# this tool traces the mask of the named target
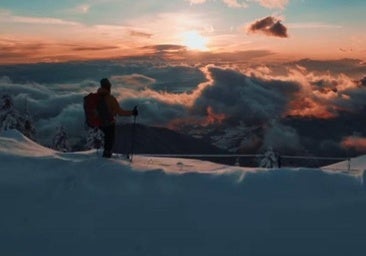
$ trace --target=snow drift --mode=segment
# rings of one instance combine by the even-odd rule
[[[366,192],[362,181],[364,175],[342,172],[332,172],[319,169],[277,169],[271,170],[234,167],[188,159],[160,158],[137,156],[132,164],[120,159],[103,160],[93,151],[74,153],[59,153],[40,146],[15,131],[0,133],[0,200],[1,204],[0,219],[0,255],[201,255],[355,255],[363,255],[366,235]],[[360,159],[358,167],[363,169],[366,164],[362,164]]]

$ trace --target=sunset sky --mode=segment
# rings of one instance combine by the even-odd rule
[[[43,62],[99,58],[154,54],[161,51],[179,55],[184,51],[201,51],[212,54],[222,53],[261,52],[275,60],[307,58],[325,59],[348,58],[365,59],[366,51],[365,17],[366,1],[362,0],[174,0],[137,1],[123,0],[62,0],[58,1],[44,0],[25,1],[21,0],[2,0],[0,4],[0,63]]]

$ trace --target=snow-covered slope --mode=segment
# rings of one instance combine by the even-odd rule
[[[74,153],[59,153],[40,146],[15,131],[0,134],[0,242],[0,255],[188,255],[343,255],[364,255],[364,241],[366,237],[366,191],[359,174],[339,172],[335,173],[318,169],[290,169],[270,170],[233,167],[194,160],[135,156],[133,165],[121,159],[102,159],[93,151]]]
[[[44,147],[36,143],[24,136],[16,130],[5,130],[7,131],[2,131],[0,139],[0,153],[7,155],[19,155],[20,157],[25,156],[34,156],[34,157],[54,155],[56,153],[52,150]]]
[[[361,155],[363,156],[356,157],[345,161],[341,161],[341,162],[326,166],[323,167],[323,169],[338,170],[342,171],[347,170],[348,170],[352,173],[357,173],[361,172],[363,173],[366,169],[366,155]]]

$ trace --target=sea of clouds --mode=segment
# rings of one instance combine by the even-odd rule
[[[243,62],[235,65],[223,63],[216,64],[172,62],[159,60],[138,60],[122,60],[58,63],[47,63],[24,65],[0,66],[0,79],[1,93],[11,95],[18,110],[30,113],[34,121],[39,141],[43,144],[49,144],[58,127],[63,125],[74,144],[83,137],[85,128],[82,103],[84,95],[97,90],[100,78],[107,77],[113,83],[112,91],[124,109],[130,109],[138,104],[140,112],[138,122],[148,125],[163,126],[178,130],[182,127],[222,127],[222,135],[230,128],[235,129],[239,127],[261,127],[260,141],[263,147],[283,144],[283,148],[303,150],[304,146],[304,126],[300,121],[316,120],[324,125],[312,126],[306,122],[307,130],[315,128],[316,133],[326,133],[330,126],[334,127],[335,135],[324,139],[335,148],[345,146],[352,148],[355,144],[341,143],[352,136],[362,139],[364,135],[362,117],[365,106],[366,88],[363,81],[366,71],[366,65],[358,60],[318,61],[307,59],[289,63],[250,64]],[[129,118],[118,118],[118,122],[132,122]],[[344,128],[351,125],[353,130]],[[306,134],[311,139],[312,135]]]

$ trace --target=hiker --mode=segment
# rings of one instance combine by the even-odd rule
[[[111,83],[107,78],[103,78],[100,82],[100,87],[96,93],[104,98],[101,104],[102,123],[100,128],[104,134],[104,148],[103,157],[110,158],[112,155],[112,150],[115,140],[115,122],[116,124],[115,117],[116,115],[123,116],[137,116],[138,112],[136,107],[132,110],[125,110],[121,108],[117,100],[111,93]]]

